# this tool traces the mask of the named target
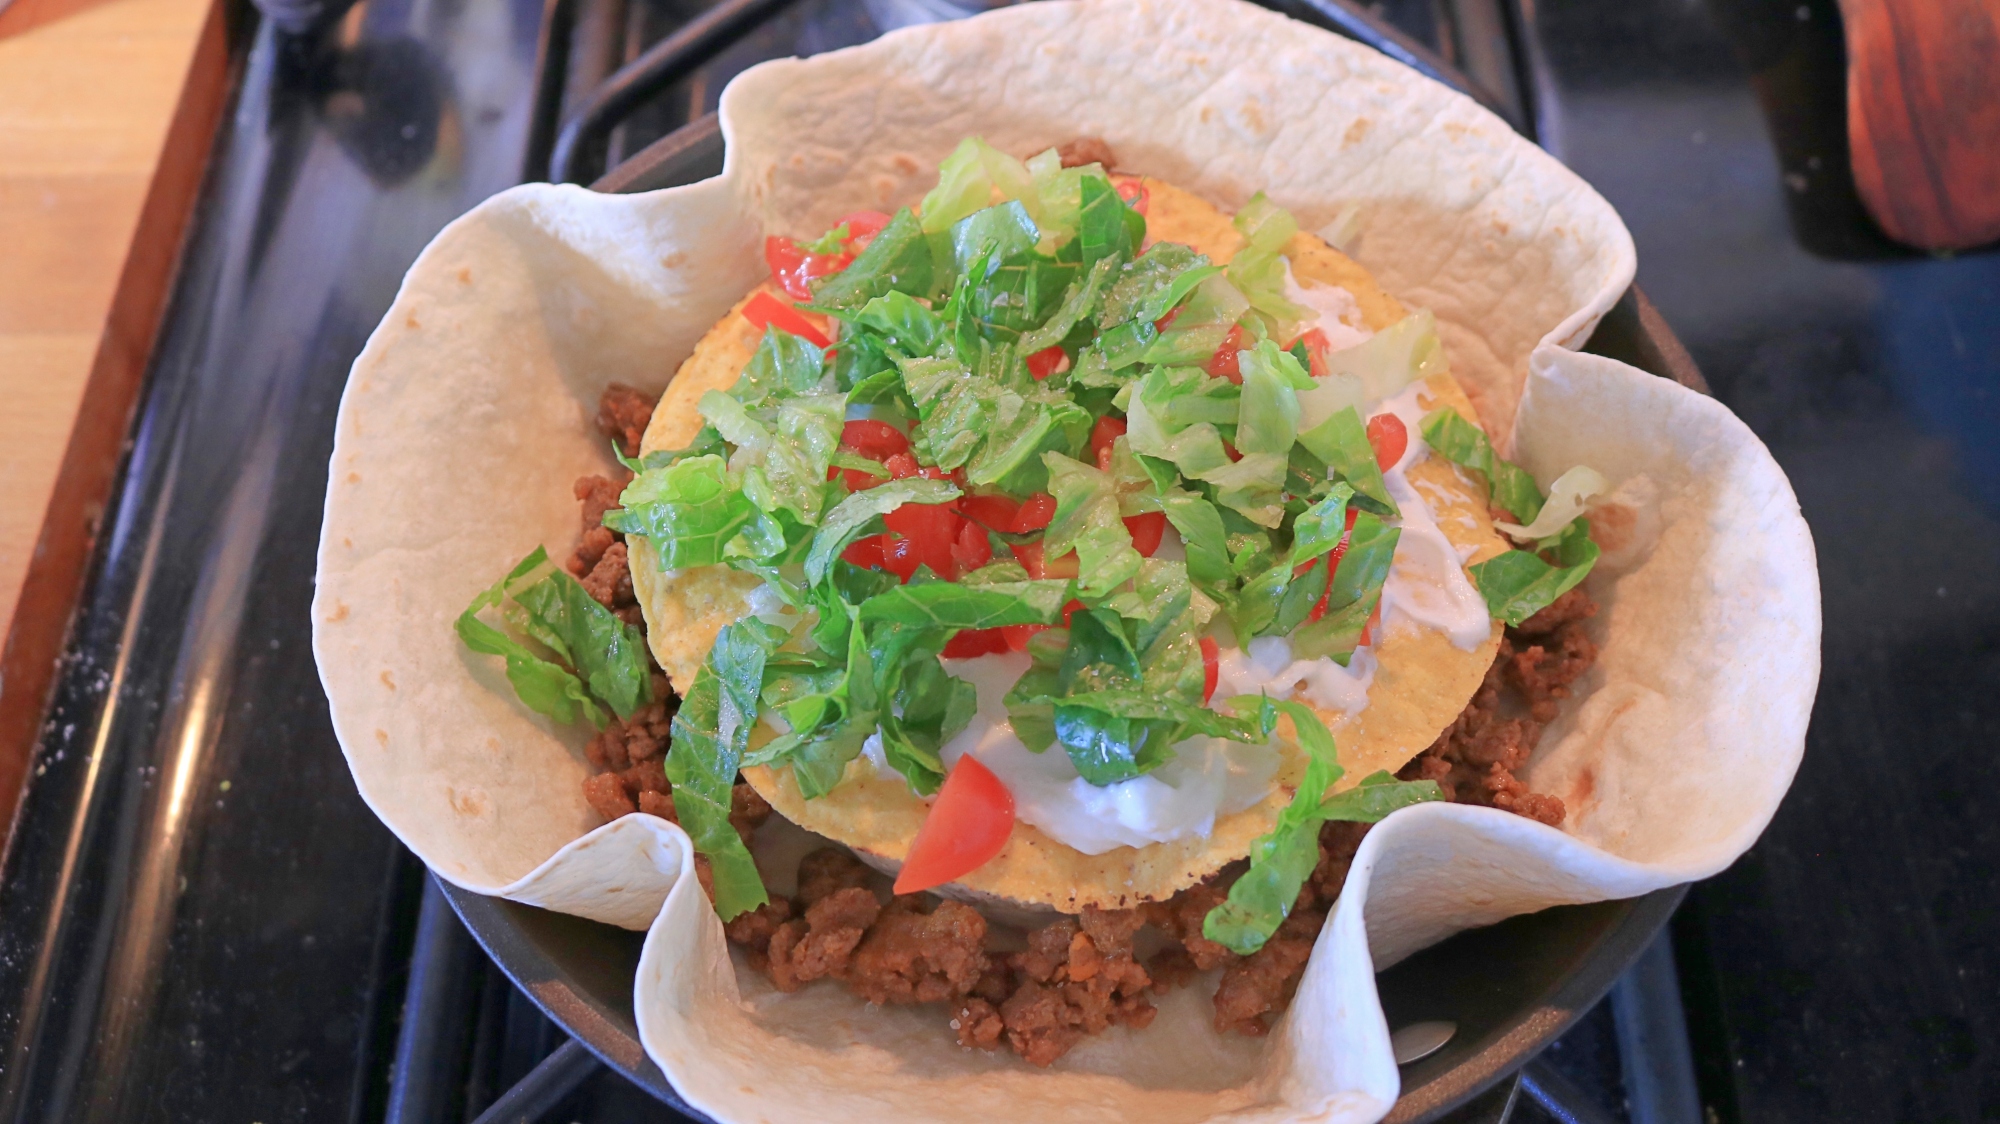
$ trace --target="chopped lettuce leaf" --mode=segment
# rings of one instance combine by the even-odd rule
[[[644,635],[593,598],[574,577],[552,565],[543,577],[511,593],[522,614],[520,621],[523,631],[558,654],[584,680],[592,695],[610,707],[621,719],[627,719],[652,700],[649,665]]]
[[[1225,902],[1211,910],[1204,920],[1203,936],[1245,956],[1261,949],[1289,915],[1319,859],[1318,837],[1322,824],[1334,820],[1374,823],[1405,806],[1443,799],[1435,781],[1397,782],[1387,772],[1370,775],[1357,788],[1328,797],[1327,792],[1343,775],[1333,737],[1314,712],[1300,703],[1256,699],[1260,711],[1281,713],[1291,719],[1300,746],[1308,752],[1309,764],[1291,803],[1282,810],[1274,828],[1251,843],[1249,868],[1231,887]]]
[[[1185,545],[1187,570],[1193,580],[1211,588],[1227,583],[1235,576],[1230,561],[1226,534],[1221,517],[1213,503],[1198,495],[1177,491],[1162,495],[1162,509]]]
[[[922,228],[925,233],[942,233],[964,218],[989,206],[996,187],[1004,199],[1017,201],[1033,198],[1039,206],[1039,196],[1033,189],[1033,179],[1024,162],[994,148],[979,137],[968,137],[940,164],[938,184],[921,201]]]
[[[524,705],[565,725],[587,718],[593,726],[603,726],[603,715],[580,677],[556,661],[542,657],[511,636],[477,618],[482,609],[505,606],[512,589],[540,572],[553,570],[545,550],[538,546],[505,576],[475,598],[454,624],[463,643],[477,653],[505,657],[507,678]]]
[[[1247,299],[1251,307],[1265,319],[1267,329],[1273,330],[1305,319],[1311,312],[1291,302],[1284,296],[1288,262],[1280,251],[1297,231],[1297,224],[1291,215],[1258,192],[1234,215],[1233,224],[1248,244],[1233,256],[1227,270],[1228,279]]]
[[[1059,308],[1041,327],[1022,335],[1018,345],[1022,356],[1030,355],[1061,343],[1075,327],[1092,313],[1109,279],[1119,265],[1116,259],[1108,257],[1099,260],[1081,280],[1073,283]]]
[[[852,236],[849,224],[841,223],[823,234],[820,238],[811,241],[798,243],[800,249],[809,255],[836,255],[844,251],[846,242]]]
[[[1139,357],[1141,362],[1170,366],[1199,366],[1207,363],[1228,337],[1230,332],[1250,309],[1249,301],[1226,277],[1210,275],[1200,282],[1178,316]]]
[[[1315,388],[1301,394],[1302,426],[1308,430],[1321,424],[1327,417],[1349,406],[1359,409],[1397,394],[1415,381],[1446,370],[1445,357],[1436,333],[1434,316],[1426,309],[1407,316],[1361,343],[1327,355],[1328,376],[1315,380]]]
[[[1551,485],[1548,497],[1533,522],[1525,526],[1506,522],[1496,522],[1495,527],[1518,540],[1544,540],[1553,538],[1586,510],[1590,499],[1609,490],[1610,481],[1588,465],[1577,465],[1559,476]]]
[[[1296,658],[1330,657],[1345,667],[1376,605],[1391,567],[1401,528],[1389,527],[1371,513],[1360,512],[1349,535],[1349,545],[1328,587],[1326,612],[1319,620],[1301,625],[1290,635]]]
[[[1537,553],[1513,549],[1467,569],[1494,617],[1508,625],[1516,627],[1580,583],[1592,569],[1601,551],[1591,538],[1588,519],[1579,518],[1569,523],[1552,547],[1556,564],[1552,565]]]
[[[1365,427],[1358,410],[1352,406],[1345,406],[1328,416],[1311,429],[1299,434],[1298,442],[1351,485],[1356,492],[1383,505],[1391,515],[1400,513],[1387,490],[1373,447],[1367,440]]]
[[[769,900],[748,848],[729,821],[733,788],[758,710],[766,660],[783,636],[753,616],[723,628],[672,722],[670,747],[665,765],[679,823],[711,865],[716,912],[726,921]]]
[[[1426,416],[1421,426],[1424,439],[1434,451],[1457,464],[1480,473],[1487,479],[1493,503],[1521,519],[1532,521],[1538,517],[1543,505],[1543,498],[1533,477],[1523,469],[1498,457],[1485,433],[1450,407],[1443,407]]]
[[[619,509],[605,512],[604,525],[614,531],[642,536],[654,547],[663,571],[724,562],[726,548],[753,519],[758,511],[737,480],[733,480],[721,455],[706,454],[640,473],[621,492]]]
[[[1042,457],[1049,474],[1049,489],[1058,506],[1043,540],[1044,556],[1053,560],[1074,549],[1079,561],[1079,590],[1087,597],[1102,598],[1139,573],[1141,558],[1121,517],[1117,490],[1109,474],[1057,452],[1048,452]]]
[[[1044,579],[971,585],[947,582],[899,585],[870,598],[859,607],[859,620],[865,623],[884,621],[914,626],[953,629],[985,629],[1004,625],[1053,624],[1073,591],[1069,580]]]
[[[921,224],[909,208],[902,208],[846,269],[824,280],[814,290],[814,307],[825,310],[860,309],[873,299],[894,291],[917,297],[929,297],[944,286],[937,282],[932,250]]]

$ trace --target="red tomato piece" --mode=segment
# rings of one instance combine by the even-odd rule
[[[862,419],[846,422],[843,427],[841,445],[869,459],[885,461],[888,457],[909,451],[908,437],[893,426],[877,420]]]
[[[1002,634],[1008,649],[1015,652],[1025,651],[1031,637],[1038,633],[1046,630],[1049,626],[1034,624],[1027,625],[1001,626],[999,630]]]
[[[1370,645],[1372,641],[1372,634],[1379,629],[1381,620],[1381,604],[1379,600],[1376,605],[1363,629],[1358,642],[1358,646],[1365,647]]]
[[[1328,607],[1334,577],[1351,541],[1351,531],[1355,524],[1358,511],[1352,507],[1347,510],[1344,527],[1347,531],[1328,555],[1328,565],[1327,586],[1306,619],[1310,622],[1317,621],[1323,617]]]
[[[842,271],[853,261],[851,253],[829,255],[808,253],[797,241],[773,235],[766,238],[765,256],[773,278],[787,294],[798,300],[812,299],[811,282]]]
[[[1330,342],[1322,329],[1315,327],[1302,335],[1295,343],[1304,343],[1308,355],[1310,376],[1316,378],[1326,377],[1330,372],[1327,356],[1331,349]]]
[[[1155,331],[1165,332],[1180,314],[1181,308],[1177,307],[1168,311],[1165,315],[1154,321]]]
[[[918,555],[915,543],[906,537],[894,534],[881,535],[883,558],[882,565],[885,570],[896,575],[900,581],[907,583],[923,560]]]
[[[876,476],[860,469],[829,467],[828,480],[839,478],[850,493],[873,488],[887,482],[887,478]]]
[[[1014,533],[1025,533],[1044,529],[1050,524],[1057,507],[1055,499],[1049,493],[1033,493],[1022,502],[1011,526],[1006,529]]]
[[[890,455],[884,459],[884,464],[890,471],[893,478],[902,479],[917,475],[920,468],[912,455],[904,452]]]
[[[1150,512],[1124,518],[1124,522],[1132,539],[1134,546],[1142,556],[1152,557],[1162,542],[1167,522],[1165,512]]]
[[[992,554],[991,544],[984,527],[968,520],[960,519],[960,526],[952,547],[952,557],[959,576],[986,565],[991,560]]]
[[[1137,178],[1118,182],[1116,189],[1123,200],[1135,211],[1141,215],[1146,215],[1149,201],[1149,191]]]
[[[1211,637],[1204,635],[1199,641],[1204,667],[1204,685],[1203,706],[1209,704],[1219,683],[1219,647],[1216,641]]]
[[[1375,451],[1379,467],[1385,472],[1402,458],[1407,448],[1408,440],[1407,430],[1400,418],[1393,414],[1385,413],[1369,418],[1366,428],[1366,437]]]
[[[1243,455],[1229,442],[1225,440],[1222,443],[1226,456],[1234,463],[1243,459]]]
[[[988,862],[1004,848],[1014,824],[1014,800],[1010,791],[990,770],[969,754],[960,758],[949,773],[916,836],[893,888],[897,895],[930,889],[969,873]]]
[[[1245,332],[1240,324],[1232,327],[1225,339],[1203,369],[1212,377],[1226,378],[1233,383],[1241,384],[1243,380],[1240,372],[1238,354],[1245,346]]]
[[[1045,379],[1058,370],[1067,359],[1066,354],[1060,346],[1051,346],[1026,357],[1025,363],[1032,378],[1038,381]]]
[[[1072,618],[1074,613],[1086,607],[1080,600],[1072,599],[1063,607],[1061,615],[1061,623],[1064,628],[1072,627]]]
[[[859,539],[849,545],[842,553],[843,559],[859,567],[873,569],[884,568],[884,540],[888,537],[883,535],[874,535]]]
[[[1059,578],[1076,578],[1079,572],[1079,562],[1074,551],[1069,552],[1054,560],[1045,560],[1043,542],[1036,541],[1030,543],[1011,545],[1010,549],[1032,579]]]
[[[916,560],[908,566],[913,573],[917,562],[926,565],[940,577],[950,580],[957,576],[954,564],[953,548],[964,520],[948,505],[906,503],[884,515],[884,524],[890,532],[900,535],[912,544],[908,557]],[[892,561],[890,569],[898,569]]]
[[[968,629],[957,632],[946,644],[941,653],[944,658],[963,659],[986,655],[1003,653],[1009,650],[1009,644],[1000,627],[988,629]]]
[[[1127,426],[1124,420],[1107,415],[1097,419],[1092,431],[1089,443],[1097,467],[1104,471],[1109,471],[1115,439],[1126,434]]]
[[[857,255],[869,245],[877,234],[891,221],[891,216],[878,211],[857,211],[844,216],[835,226],[846,225],[850,231],[844,246],[848,253]]]
[[[743,316],[759,329],[773,326],[809,341],[822,348],[830,347],[831,342],[825,334],[794,307],[779,300],[766,292],[760,292],[744,306]]]
[[[1011,531],[1021,507],[1020,503],[1007,496],[998,494],[965,495],[958,502],[959,511],[969,519],[987,528],[998,531]]]

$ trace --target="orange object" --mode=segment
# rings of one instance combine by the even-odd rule
[[[1848,61],[1848,132],[1855,183],[1870,213],[1891,238],[1928,250],[1967,249],[2000,239],[2000,63],[2000,5],[1990,0],[1840,0]]]
[[[832,345],[830,339],[797,309],[766,292],[760,292],[745,305],[742,315],[759,329],[774,326],[781,330],[805,339],[823,349]]]
[[[965,755],[952,767],[914,840],[892,890],[899,895],[927,890],[972,872],[999,854],[1010,836],[1014,821],[1014,799],[1001,780],[973,756]]]
[[[1381,414],[1369,419],[1366,428],[1366,436],[1375,453],[1379,468],[1386,471],[1399,461],[1407,450],[1408,438],[1407,429],[1399,417],[1393,414]]]

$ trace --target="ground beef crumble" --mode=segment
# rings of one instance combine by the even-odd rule
[[[887,878],[839,847],[818,849],[801,860],[795,892],[728,921],[725,934],[783,992],[831,979],[875,1004],[944,1003],[959,1043],[984,1050],[1010,1049],[1035,1066],[1049,1066],[1087,1036],[1120,1025],[1143,1029],[1157,1014],[1152,998],[1220,968],[1213,1017],[1218,1031],[1262,1036],[1289,1003],[1368,825],[1335,822],[1321,828],[1319,863],[1286,921],[1258,953],[1241,957],[1202,936],[1203,919],[1225,896],[1244,865],[1239,862],[1168,899],[1121,911],[1086,910],[1027,933],[1022,951],[998,951],[986,919],[970,905],[925,894],[890,896]],[[1515,774],[1598,653],[1585,628],[1598,606],[1579,588],[1505,634],[1494,663],[1464,712],[1398,774],[1403,779],[1435,779],[1449,800],[1498,808],[1554,826],[1567,814],[1560,798],[1531,792]],[[586,799],[606,820],[637,812],[677,819],[663,765],[678,700],[655,664],[654,702],[624,721],[613,718],[585,747],[596,774],[583,783]],[[573,487],[582,509],[582,536],[567,566],[594,599],[642,628],[623,537],[601,525],[604,513],[615,508],[625,480],[589,475]],[[630,456],[636,456],[654,401],[630,387],[614,384],[601,400],[597,425]],[[730,821],[747,842],[772,809],[747,783],[735,785]],[[1111,162],[1109,151],[1087,141],[1064,147],[1063,163]],[[1149,926],[1167,940],[1142,963],[1135,938]],[[696,858],[697,877],[713,895],[707,861]]]

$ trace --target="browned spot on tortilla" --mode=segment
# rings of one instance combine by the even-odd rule
[[[380,674],[380,679],[385,686],[392,691],[398,689],[390,670],[384,669]]]
[[[468,284],[472,283],[472,274],[469,267],[462,267],[457,274],[457,278],[461,283]]]
[[[1496,231],[1503,236],[1511,232],[1511,225],[1503,219],[1494,219],[1494,226]]]
[[[1345,131],[1342,142],[1342,148],[1352,147],[1363,140],[1372,127],[1372,121],[1367,118],[1356,118]]]
[[[351,549],[352,547],[352,543],[351,538],[343,537],[342,542],[343,547]]]
[[[358,472],[350,471],[347,475],[346,479],[348,483],[357,484],[361,481],[361,477]]]
[[[1446,122],[1443,126],[1444,131],[1454,140],[1461,140],[1470,130],[1466,125],[1456,122]]]
[[[1261,106],[1256,101],[1249,101],[1244,103],[1241,110],[1244,121],[1254,133],[1260,134],[1267,131],[1265,117]]]
[[[331,624],[346,619],[350,612],[350,607],[343,602],[336,600],[333,609],[324,619]]]
[[[677,269],[686,262],[688,255],[683,251],[676,251],[667,255],[662,261],[663,267],[670,269]]]
[[[377,742],[385,747],[388,744],[389,736],[387,731],[378,728],[374,732]]]
[[[1572,808],[1580,808],[1587,804],[1594,792],[1596,778],[1593,767],[1585,766],[1579,773],[1569,792],[1564,798],[1565,804]]]
[[[487,798],[482,790],[472,789],[462,793],[455,789],[448,788],[448,800],[453,810],[462,816],[479,817],[486,813],[488,805]]]
[[[906,176],[916,173],[920,167],[920,163],[907,153],[898,153],[891,160],[892,166],[900,173]]]
[[[1201,110],[1199,116],[1200,120],[1205,124],[1210,122],[1213,117],[1213,107],[1204,105]]]
[[[408,329],[415,330],[419,329],[421,326],[417,318],[412,313],[406,317],[406,326]]]
[[[1622,503],[1602,503],[1593,507],[1590,513],[1590,536],[1603,551],[1614,554],[1629,546],[1636,531],[1637,512]]]

